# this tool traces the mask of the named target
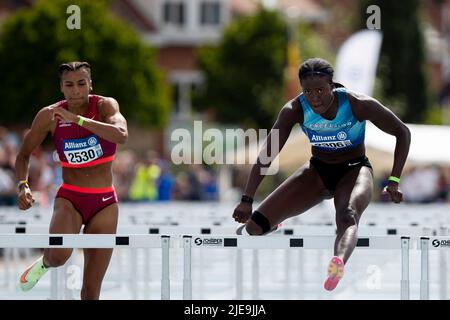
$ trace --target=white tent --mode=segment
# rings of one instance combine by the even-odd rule
[[[410,149],[405,169],[412,165],[427,164],[437,164],[450,165],[450,150],[447,139],[450,139],[450,126],[421,125],[411,124],[407,124],[412,134]],[[374,168],[375,174],[381,174],[392,169],[394,149],[395,149],[395,137],[385,133],[367,120],[365,141],[366,147],[366,152]],[[311,148],[307,138],[297,125],[292,131],[290,136],[279,156],[279,164],[280,168],[291,172],[299,167],[311,157]],[[246,151],[242,150],[238,153],[238,157],[245,157],[249,162],[253,163],[257,155],[257,146],[249,146]]]
[[[431,164],[429,163],[450,165],[450,150],[449,146],[450,134],[450,126],[429,125],[409,124],[407,125],[411,132],[411,143],[408,161],[417,164]],[[383,132],[376,127],[371,123],[367,121],[366,132],[366,145],[371,148],[386,152],[393,153],[395,146],[395,137],[394,137]]]

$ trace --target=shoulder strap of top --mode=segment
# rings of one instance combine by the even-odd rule
[[[308,105],[306,100],[305,99],[303,91],[299,96],[298,99],[300,103],[301,110],[304,112],[305,112],[305,109],[307,105]]]
[[[95,117],[98,114],[97,103],[99,99],[99,96],[95,95],[90,95],[89,98],[89,109],[88,116],[91,118]]]
[[[66,109],[67,109],[67,105],[66,100],[62,100],[58,102],[57,103],[57,107],[62,107]]]
[[[347,91],[345,87],[338,87],[340,88],[336,88],[335,91],[337,93],[338,99],[339,100],[340,104],[344,104],[348,102],[348,98]]]

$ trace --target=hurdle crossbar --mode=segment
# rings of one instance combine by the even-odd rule
[[[169,253],[170,243],[170,236],[164,235],[126,235],[104,234],[0,234],[0,248],[125,248],[162,248],[162,266],[161,289],[161,299],[166,300],[170,299]],[[58,296],[57,284],[53,281],[51,285],[52,296]]]
[[[124,247],[147,248],[162,248],[162,239],[170,236],[150,235],[127,235],[105,234],[0,234],[0,247],[3,248],[113,248]]]
[[[332,248],[335,240],[335,236],[308,236],[304,237],[288,236],[273,236],[269,237],[251,236],[227,236],[213,235],[209,236],[203,235],[184,235],[182,245],[184,252],[184,262],[183,295],[183,299],[192,299],[192,280],[191,276],[192,254],[192,248],[216,249],[221,248],[252,249],[328,249]],[[357,247],[372,249],[399,249],[402,253],[402,262],[401,292],[400,295],[401,299],[409,299],[409,256],[406,252],[410,250],[411,246],[409,237],[387,236],[374,236],[358,238]]]

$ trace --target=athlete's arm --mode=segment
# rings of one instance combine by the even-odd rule
[[[123,115],[120,112],[119,105],[117,101],[113,98],[109,97],[104,97],[99,103],[99,108],[102,118],[105,123],[109,125],[108,130],[113,126],[112,132],[105,132],[104,138],[110,141],[122,144],[126,143],[128,137],[127,122]],[[90,128],[86,126],[87,130],[91,130]],[[99,132],[99,136],[103,137]],[[111,137],[111,139],[107,137]]]
[[[97,121],[92,119],[84,118],[82,126],[102,138],[111,142],[122,144],[126,143],[128,137],[127,124],[126,120],[120,112],[119,105],[115,99],[108,97],[103,97],[98,103],[98,108],[102,121]],[[54,108],[54,114],[67,121],[78,123],[80,117],[63,108]]]
[[[279,113],[278,117],[267,138],[255,164],[253,165],[243,194],[253,198],[256,191],[259,185],[265,176],[264,172],[270,167],[271,161],[266,161],[275,159],[283,147],[289,136],[293,126],[297,123],[303,121],[301,113],[299,112],[300,108],[297,98],[286,104]],[[241,201],[234,210],[233,215],[234,220],[241,223],[245,223],[250,217],[252,210],[252,206],[250,203]],[[272,150],[272,137],[276,137],[278,134],[278,146],[274,146],[274,153],[272,154],[267,150]]]
[[[358,120],[369,120],[380,129],[385,132],[396,137],[396,142],[394,154],[394,161],[391,175],[400,178],[401,174],[409,152],[411,137],[410,129],[391,111],[375,99],[367,96],[350,93],[349,96],[350,102],[354,113]],[[389,192],[393,201],[399,203],[402,199],[401,194],[397,194],[396,192]],[[388,191],[397,191],[398,184],[390,181],[388,185]]]
[[[259,185],[265,176],[264,172],[269,168],[273,159],[275,159],[285,144],[289,136],[294,125],[301,120],[299,109],[299,107],[296,99],[288,102],[281,110],[275,123],[266,139],[262,149],[259,154],[256,163],[253,165],[244,190],[244,194],[253,198],[256,191]],[[278,136],[278,146],[271,147],[272,139],[276,139],[277,135]]]
[[[28,180],[29,168],[29,162],[30,156],[34,149],[40,145],[50,130],[52,121],[52,112],[50,107],[45,107],[38,112],[33,121],[30,129],[24,136],[23,142],[19,150],[15,163],[15,170],[17,181]],[[20,186],[18,197],[18,205],[20,209],[25,210],[31,207],[33,202],[31,191],[27,183]]]

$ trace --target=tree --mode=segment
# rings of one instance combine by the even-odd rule
[[[213,109],[219,121],[238,123],[244,126],[254,126],[270,128],[283,102],[283,79],[286,60],[287,27],[284,21],[278,13],[261,9],[257,15],[238,19],[230,24],[225,31],[221,42],[216,48],[204,47],[199,50],[198,58],[200,67],[205,74],[206,86],[203,96],[196,103],[196,107]]]
[[[379,6],[381,13],[381,30],[383,34],[383,40],[378,70],[378,74],[381,79],[381,86],[384,103],[395,110],[398,115],[406,122],[422,122],[426,116],[428,105],[426,76],[424,70],[425,64],[424,41],[420,27],[419,12],[419,0],[403,1],[365,0],[360,0],[360,17],[362,18],[359,22],[360,27],[366,28],[366,20],[368,16],[365,11],[370,4]]]
[[[39,109],[62,98],[57,77],[57,68],[60,63],[77,60],[91,63],[94,92],[99,94],[116,97],[121,107],[121,112],[130,120],[134,120],[143,125],[163,126],[168,118],[170,103],[168,88],[161,73],[154,66],[154,51],[142,43],[132,29],[116,17],[110,14],[105,0],[61,0],[57,1],[43,0],[36,3],[31,9],[19,11],[3,24],[0,33],[0,70],[1,122],[7,124],[22,122],[29,123]],[[81,13],[81,28],[69,30],[66,23],[71,14],[66,13],[67,8],[74,4],[80,7]]]

